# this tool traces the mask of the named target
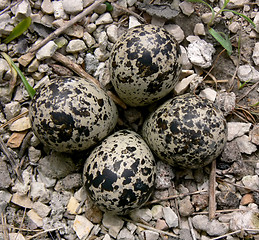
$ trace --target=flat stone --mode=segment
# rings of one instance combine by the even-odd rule
[[[83,9],[83,1],[81,0],[72,0],[74,1],[66,0],[62,0],[63,7],[66,13],[74,15],[82,11]]]
[[[94,54],[98,61],[102,62],[106,61],[109,57],[109,55],[106,50],[102,50],[101,48],[96,48],[94,52]]]
[[[141,24],[137,18],[133,16],[129,16],[129,29],[137,26],[140,26]]]
[[[251,142],[248,136],[247,135],[243,135],[243,136],[236,138],[236,141],[238,146],[241,153],[252,154],[252,153],[257,151],[257,146]]]
[[[174,89],[174,93],[177,95],[180,95],[186,92],[186,91],[190,85],[191,82],[195,80],[194,79],[199,75],[195,74],[193,74],[189,76],[185,78],[184,78],[178,83],[176,85]]]
[[[159,219],[163,217],[163,206],[161,205],[154,205],[151,210],[153,219]]]
[[[248,65],[241,65],[238,69],[237,74],[241,82],[249,81],[251,83],[255,83],[259,81],[259,71],[257,71],[253,66],[246,64]]]
[[[223,112],[224,116],[226,116],[233,111],[236,105],[236,97],[234,92],[226,93],[228,92],[219,92],[216,98],[216,104],[220,110],[221,109]]]
[[[78,173],[73,173],[68,175],[64,178],[58,181],[55,187],[56,192],[57,191],[64,190],[72,190],[81,187],[83,184],[82,178],[82,174]]]
[[[222,162],[231,163],[235,161],[241,161],[242,159],[242,155],[239,149],[238,145],[236,141],[230,141],[232,142],[227,142],[221,155],[221,160]]]
[[[256,42],[253,50],[252,58],[256,66],[257,65],[258,67],[259,63],[259,42]]]
[[[5,201],[3,202],[9,203],[11,201],[12,195],[12,194],[5,190],[0,190],[0,201]]]
[[[193,31],[195,35],[200,35],[205,36],[206,35],[205,30],[204,24],[202,23],[197,23],[194,28],[194,31]]]
[[[222,223],[220,223],[217,219],[216,221],[215,219],[210,222],[209,223],[207,227],[206,232],[211,236],[220,236],[226,234],[229,230],[228,224]]]
[[[12,187],[12,191],[15,192],[19,193],[19,195],[26,195],[28,192],[30,188],[31,178],[32,175],[31,168],[27,168],[22,172],[22,176],[23,182],[21,182],[17,179],[15,182],[14,186]]]
[[[91,34],[92,33],[96,30],[97,27],[95,23],[90,23],[84,28],[88,31],[87,32]]]
[[[130,216],[132,220],[137,221],[135,222],[141,221],[141,219],[145,221],[146,222],[147,222],[151,221],[152,217],[152,211],[148,208],[139,208],[141,209],[137,209],[131,212],[130,211]]]
[[[69,155],[61,153],[53,152],[51,152],[51,154],[46,156],[46,157],[40,159],[39,163],[38,168],[41,172],[41,173],[47,177],[52,178],[56,178],[58,179],[63,178],[71,173],[75,172],[76,171],[76,167],[72,159]]]
[[[25,131],[19,132],[13,132],[9,139],[8,138],[7,146],[11,148],[16,148],[20,147],[21,143],[22,145],[23,140],[26,135],[28,131],[26,129]]]
[[[164,163],[165,162],[159,161],[157,163],[156,169],[157,167],[157,172],[156,176],[155,183],[157,189],[165,189],[171,187],[172,183],[171,181],[172,181],[175,176],[172,169],[169,165]]]
[[[118,216],[110,214],[111,213],[106,212],[105,214],[104,212],[102,223],[108,230],[109,231],[109,235],[116,239],[118,235],[124,224],[124,221],[119,218]]]
[[[48,43],[38,50],[36,54],[36,58],[41,61],[42,60],[52,57],[55,52],[58,48],[58,47],[54,41],[49,41]]]
[[[42,4],[41,5],[41,9],[44,13],[48,14],[52,14],[54,13],[53,2],[50,0],[43,0]]]
[[[179,203],[179,211],[180,215],[186,217],[186,216],[190,216],[194,211],[194,208],[190,200],[190,196],[188,196],[184,198],[180,200],[179,199],[178,205]]]
[[[94,38],[90,33],[86,32],[84,32],[83,39],[88,47],[92,47],[95,43],[96,45],[96,42]]]
[[[43,219],[32,209],[28,211],[27,214],[27,215],[31,221],[33,221],[37,226],[38,227],[42,227],[43,225]]]
[[[249,136],[251,140],[251,142],[257,145],[259,145],[259,125],[254,125],[253,129],[250,131]]]
[[[67,212],[70,214],[76,215],[77,214],[81,214],[82,212],[82,208],[79,208],[80,204],[75,197],[71,196],[71,197],[68,203],[67,208]],[[77,210],[78,208],[78,212]]]
[[[106,8],[106,4],[103,3],[99,5],[94,11],[96,13],[100,15],[106,12],[107,6]]]
[[[76,215],[76,217],[73,224],[73,228],[77,235],[79,239],[86,239],[90,233],[92,229],[94,226],[87,218],[81,215]]]
[[[163,219],[158,219],[156,222],[155,228],[159,230],[168,230],[168,226],[165,220]]]
[[[237,33],[240,28],[240,23],[236,22],[232,22],[228,27],[231,32],[233,33]]]
[[[77,39],[76,39],[69,41],[69,42],[66,48],[66,52],[69,53],[75,53],[80,52],[86,50],[87,47],[86,46],[83,40]]]
[[[251,125],[251,123],[235,122],[228,122],[227,124],[228,132],[228,136],[227,140],[230,141],[238,137],[240,137],[249,132]]]
[[[184,1],[180,3],[179,2],[179,6],[181,10],[183,13],[184,14],[188,16],[189,16],[194,12],[194,8],[192,3],[187,1]]]
[[[204,23],[207,24],[210,22],[212,15],[212,13],[210,12],[206,13],[205,13],[201,15],[201,18]]]
[[[14,7],[15,15],[16,20],[20,21],[21,20],[25,17],[29,17],[31,14],[31,8],[30,4],[28,0],[25,0],[23,1]]]
[[[212,64],[212,56],[215,52],[216,51],[212,44],[205,42],[207,41],[202,40],[198,40],[193,42],[188,45],[187,52],[189,59],[192,63],[193,64],[199,66],[203,68],[207,68],[211,66]]]
[[[19,206],[30,209],[33,208],[33,203],[27,195],[19,195],[18,193],[14,193],[12,197],[11,202]]]
[[[110,42],[111,41],[113,43],[115,43],[118,39],[118,26],[117,26],[114,24],[113,24],[109,26],[106,30],[107,35]]]
[[[257,175],[246,175],[248,176],[244,176],[241,181],[242,181],[242,182],[244,186],[245,187],[251,189],[258,189],[259,187],[259,176]]]
[[[105,13],[101,15],[100,16],[95,22],[96,25],[102,25],[112,23],[113,21],[111,14],[108,12]]]
[[[12,123],[9,127],[10,131],[16,131],[18,132],[26,130],[31,128],[31,123],[29,117],[24,117],[22,118],[21,118]]]
[[[145,230],[141,232],[144,238],[144,239],[149,240],[157,240],[159,237],[159,233],[155,232],[151,230]]]
[[[54,12],[54,15],[55,19],[61,19],[59,18],[66,20],[70,19],[69,18],[68,14],[65,11],[63,7],[62,1],[52,1],[53,8]]]
[[[34,202],[33,205],[33,210],[42,218],[47,217],[51,210],[51,209],[48,205],[41,203],[43,202],[36,201],[38,202]]]
[[[170,228],[177,227],[178,225],[178,217],[176,213],[169,207],[164,207],[163,210],[164,218],[166,222],[169,227]]]
[[[6,189],[11,185],[12,181],[10,177],[6,162],[1,159],[0,162],[0,189]]]
[[[45,203],[49,202],[50,198],[50,191],[48,190],[43,182],[38,182],[35,181],[31,182],[30,192],[31,198],[34,200],[32,201],[36,201],[38,200],[44,203]]]
[[[213,102],[216,100],[217,93],[214,89],[210,88],[206,88],[202,90],[199,95],[200,97],[205,98]]]
[[[181,45],[180,44],[181,54],[182,62],[182,66],[183,70],[188,70],[192,68],[192,65],[188,58],[186,48]]]
[[[33,54],[35,53],[28,53],[26,54],[25,54],[18,58],[18,61],[21,65],[25,67],[26,66],[31,62],[35,55]]]
[[[41,150],[34,148],[36,147],[30,146],[28,149],[28,156],[30,161],[34,163],[37,163],[39,160],[41,156]]]
[[[184,40],[185,36],[183,31],[179,25],[173,24],[167,24],[169,25],[165,25],[164,28],[175,38],[178,43],[180,43]]]
[[[124,227],[119,233],[116,239],[119,240],[135,240],[135,238],[133,234],[126,228]]]

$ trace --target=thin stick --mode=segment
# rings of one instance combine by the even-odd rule
[[[14,6],[22,2],[22,0],[20,0],[11,4],[0,12],[0,16],[1,15],[6,12]]]
[[[126,218],[122,217],[121,219],[125,221],[130,222],[138,226],[146,229],[151,230],[160,234],[162,234],[173,237],[179,239],[181,238],[175,234],[160,230],[159,230],[155,228],[141,223],[135,222]]]
[[[7,157],[13,169],[16,173],[18,180],[22,183],[23,183],[23,179],[22,179],[20,171],[13,156],[9,151],[4,142],[2,138],[0,136],[0,148]]]
[[[252,231],[259,232],[259,229],[240,229],[242,230],[237,230],[233,232],[222,235],[215,238],[212,238],[212,240],[217,240],[231,235],[239,233],[243,231]]]
[[[209,180],[209,219],[211,220],[215,218],[216,206],[215,186],[216,180],[216,160],[213,160],[211,164],[211,170]]]
[[[207,190],[200,190],[202,191],[197,191],[189,193],[185,193],[181,194],[173,195],[163,198],[150,201],[145,204],[145,205],[149,205],[158,203],[162,201],[164,201],[171,200],[176,198],[188,196],[198,194],[205,192],[207,192]]]
[[[7,227],[6,218],[4,214],[3,213],[2,211],[1,215],[2,225],[2,229],[4,236],[4,240],[9,240],[8,228]]]
[[[91,81],[95,84],[100,88],[101,88],[101,86],[98,80],[93,77],[85,71],[84,71],[82,67],[75,63],[71,60],[62,54],[57,52],[51,57],[55,60],[62,63],[62,64],[66,66],[80,76],[85,78]],[[125,103],[110,91],[107,91],[107,93],[113,100],[116,103],[124,109],[128,108],[127,107]]]
[[[237,99],[237,104],[239,102],[249,94],[252,90],[256,88],[259,83],[259,81],[257,81],[254,85],[245,92],[241,97]]]
[[[214,212],[219,213],[226,213],[238,211],[245,211],[242,209],[227,209],[223,210],[217,210]],[[193,215],[208,214],[210,213],[208,211],[204,211],[202,212],[195,212],[191,214]]]
[[[59,228],[48,229],[44,231],[37,233],[32,236],[27,237],[26,239],[29,240],[41,235],[46,233],[58,230],[64,228],[62,227],[57,227]]]
[[[28,111],[26,111],[13,118],[8,121],[0,126],[0,129],[3,128],[17,120],[26,115],[30,112]]]
[[[196,240],[196,236],[194,230],[191,219],[191,217],[188,217],[188,223],[190,230],[191,235],[193,240]]]
[[[93,4],[84,10],[69,21],[63,26],[57,29],[46,38],[38,44],[31,48],[29,51],[31,53],[35,52],[51,40],[57,37],[67,29],[77,22],[81,20],[84,17],[89,14],[102,3],[106,1],[104,0],[96,0]]]

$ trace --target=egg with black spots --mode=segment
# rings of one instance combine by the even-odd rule
[[[153,154],[141,136],[134,132],[129,130],[121,130],[111,135],[102,141],[102,143],[91,152],[85,163],[83,172],[84,174],[84,181],[86,189],[90,197],[93,201],[101,210],[110,212],[114,214],[123,215],[128,213],[132,210],[140,207],[147,202],[152,193],[154,188],[155,172],[155,162]]]
[[[70,76],[72,77],[63,77],[51,80],[40,86],[33,98],[29,110],[29,116],[31,121],[32,129],[35,134],[44,145],[58,152],[67,152],[82,151],[87,149],[96,144],[110,133],[116,125],[118,117],[117,107],[114,103],[104,91],[91,82],[83,78]]]
[[[141,25],[130,29],[116,42],[112,49],[109,61],[109,69],[112,85],[119,96],[124,102],[130,106],[144,106],[152,103],[162,98],[172,91],[172,90],[178,82],[178,78],[181,72],[182,64],[180,48],[177,42],[170,33],[169,33],[162,27],[151,25]]]
[[[189,94],[185,94],[174,98],[167,101],[163,104],[148,117],[143,124],[142,133],[143,138],[145,139],[149,146],[158,157],[171,165],[186,168],[200,168],[208,164],[218,157],[223,150],[224,147],[227,140],[227,128],[226,121],[222,113],[210,100],[201,98],[197,96]]]

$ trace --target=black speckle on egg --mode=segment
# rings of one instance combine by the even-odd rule
[[[146,119],[143,125],[142,135],[150,147],[159,158],[174,166],[178,166],[186,168],[199,168],[209,164],[212,160],[217,158],[223,149],[227,139],[227,132],[226,121],[222,112],[213,105],[209,100],[200,98],[190,94],[186,94],[169,100],[162,105]]]
[[[90,197],[103,211],[110,211],[116,214],[126,214],[130,211],[143,205],[148,200],[154,189],[155,169],[155,161],[151,151],[145,142],[138,134],[128,130],[121,130],[108,137],[98,146],[90,154],[85,163],[84,169],[85,185]]]
[[[109,69],[110,71],[111,81],[117,93],[124,102],[131,106],[145,106],[160,99],[169,93],[174,87],[177,84],[179,75],[181,71],[181,53],[179,45],[170,33],[169,33],[162,27],[150,25],[143,25],[129,29],[115,44],[111,52]]]

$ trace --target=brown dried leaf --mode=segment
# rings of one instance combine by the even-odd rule
[[[20,147],[21,144],[28,131],[29,130],[24,130],[26,131],[18,132],[14,132],[9,139],[7,143],[7,146],[12,148],[16,148]]]

